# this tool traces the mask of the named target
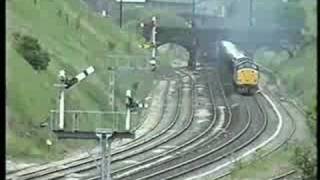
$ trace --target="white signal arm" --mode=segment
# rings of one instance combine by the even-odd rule
[[[72,78],[67,82],[66,83],[66,89],[67,89],[78,83],[83,80],[88,76],[94,72],[95,70],[93,66],[91,66],[89,67],[79,74]]]

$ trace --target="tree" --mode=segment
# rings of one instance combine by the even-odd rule
[[[57,14],[60,19],[62,16],[62,10],[60,8],[57,10]]]
[[[75,27],[77,31],[78,29],[79,31],[81,24],[81,18],[79,14],[76,19]]]
[[[127,41],[125,45],[126,45],[125,48],[126,52],[129,54],[133,53],[132,52],[132,48],[131,45],[132,47],[131,42],[130,40],[128,41]]]
[[[316,159],[313,152],[311,151],[310,147],[306,147],[298,146],[294,148],[294,154],[292,158],[293,163],[302,173],[302,179],[305,180],[315,180],[317,176],[316,175],[316,168],[317,166]]]
[[[132,84],[132,89],[133,91],[137,91],[137,90],[139,86],[139,82],[136,82]]]
[[[66,12],[65,16],[65,20],[67,25],[69,24],[69,16]]]

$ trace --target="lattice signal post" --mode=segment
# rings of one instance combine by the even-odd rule
[[[152,32],[151,36],[152,46],[152,56],[150,62],[151,68],[152,66],[152,71],[155,71],[157,67],[156,59],[157,47],[156,37],[157,31],[157,27],[158,25],[156,16],[153,16],[152,19]]]
[[[157,52],[157,27],[159,26],[158,21],[156,16],[153,16],[152,19],[151,24],[152,27],[150,37],[150,42],[143,44],[138,47],[147,49],[152,48],[151,60],[150,58],[149,62],[150,66],[151,66],[151,70],[154,71],[156,70],[158,65],[157,64],[157,58],[156,60]],[[144,23],[140,23],[140,26],[142,29],[145,28],[146,25]],[[148,22],[147,26],[151,25],[149,23]]]
[[[130,115],[133,109],[138,106],[132,99],[130,90],[127,91],[127,112],[125,113],[114,112],[92,111],[84,111],[70,110],[65,111],[65,105],[64,101],[65,91],[69,90],[77,84],[86,78],[96,70],[91,66],[76,76],[71,78],[67,78],[65,71],[63,70],[59,72],[59,79],[60,83],[54,85],[59,88],[59,105],[58,110],[51,110],[51,117],[49,127],[56,135],[58,139],[87,139],[100,140],[102,161],[101,162],[101,180],[111,180],[110,170],[111,152],[111,144],[113,139],[120,138],[134,138],[135,134],[130,131],[130,119],[131,121]],[[86,116],[88,121],[93,120],[89,118],[89,115],[100,116],[104,119],[104,123],[107,119],[107,114],[126,114],[126,123],[125,130],[115,130],[111,128],[98,128],[96,127],[95,131],[91,130],[82,130],[79,121],[79,116],[81,117]],[[65,115],[69,115],[72,115],[73,119],[71,131],[65,127]],[[106,152],[107,153],[108,160],[106,164]],[[95,124],[95,122],[90,122],[90,124]],[[108,151],[106,146],[108,143]]]

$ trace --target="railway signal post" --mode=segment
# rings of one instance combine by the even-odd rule
[[[89,114],[95,116],[93,117],[111,114],[119,114],[119,112],[86,111],[70,110],[65,110],[65,105],[64,100],[65,92],[73,87],[77,84],[95,71],[93,67],[91,66],[82,72],[74,77],[70,78],[67,77],[65,71],[63,70],[59,72],[59,77],[60,83],[56,85],[59,89],[59,105],[58,110],[51,110],[50,130],[52,130],[56,135],[58,139],[86,139],[97,140],[100,142],[101,150],[101,180],[111,180],[111,169],[110,165],[111,159],[111,146],[112,140],[117,138],[121,139],[126,138],[134,138],[135,134],[131,131],[130,126],[131,122],[131,114],[132,108],[135,108],[139,106],[133,100],[131,96],[131,92],[126,94],[128,98],[127,110],[126,119],[126,126],[125,130],[115,130],[108,128],[104,128],[98,127],[94,130],[80,130],[80,117],[88,117],[84,121],[88,121]],[[72,115],[67,117],[73,117],[74,122],[76,118],[77,123],[70,123],[74,126],[78,126],[76,128],[72,127],[70,131],[65,125],[65,114],[68,113]],[[51,142],[47,141],[48,146],[52,144]],[[107,159],[105,158],[107,153]]]
[[[108,67],[109,75],[109,93],[110,91],[109,100],[111,101],[109,101],[112,108],[112,112],[116,111],[115,110],[115,67]],[[113,119],[117,119],[114,117],[118,117],[113,115]],[[115,121],[116,123],[118,122],[116,121]],[[118,127],[117,124],[116,127]]]
[[[96,132],[97,137],[99,138],[101,149],[101,155],[102,159],[101,164],[101,179],[104,180],[111,180],[111,169],[110,165],[111,157],[111,138],[113,133],[112,130],[108,129],[97,129]],[[108,143],[108,152],[106,146]],[[107,160],[106,162],[106,157],[105,155],[107,153]],[[107,163],[107,168],[106,166]]]
[[[150,62],[151,67],[152,65],[152,71],[155,71],[156,69],[157,64],[156,59],[157,46],[156,42],[157,26],[157,20],[156,16],[153,16],[152,19],[152,32],[151,36],[152,46],[152,56]]]
[[[253,0],[250,0],[249,5],[249,26],[253,26]]]
[[[195,0],[192,0],[192,8],[191,25],[191,32],[192,44],[192,48],[190,54],[191,52],[190,57],[188,62],[188,66],[192,71],[195,67],[196,63],[195,61],[196,59],[196,55],[197,49],[196,51],[197,45],[196,32],[195,25],[196,27],[195,18],[196,8],[196,4]]]
[[[120,15],[119,22],[120,20],[119,24],[121,29],[122,27],[122,23],[123,9],[123,0],[120,0],[120,9],[119,13],[120,11]]]

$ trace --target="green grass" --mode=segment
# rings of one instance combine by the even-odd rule
[[[294,141],[290,143],[283,145],[281,148],[269,155],[264,157],[259,157],[266,152],[258,152],[253,159],[254,160],[244,162],[236,163],[233,170],[231,174],[221,179],[222,180],[240,180],[245,179],[249,180],[264,179],[270,179],[270,178],[292,170],[298,170],[299,173],[298,167],[293,163],[296,158],[294,152],[296,147],[311,148],[311,152],[315,155],[316,149],[315,145],[308,141]],[[210,180],[210,176],[205,179]]]
[[[258,158],[251,163],[249,165],[248,162],[243,162],[241,165],[241,169],[240,166],[235,167],[237,168],[229,175],[221,179],[224,180],[230,180],[228,179],[235,180],[245,179],[249,180],[262,179],[267,179],[272,177],[273,176],[278,175],[289,170],[293,169],[295,167],[289,162],[291,162],[291,158],[293,154],[293,150],[289,149],[286,150],[282,149],[281,150],[262,159],[258,159]],[[208,180],[210,179],[209,177]]]
[[[306,110],[316,114],[315,110],[317,103],[316,95],[317,91],[316,89],[317,85],[317,78],[316,74],[317,70],[316,55],[317,51],[316,46],[316,42],[313,42],[300,50],[294,58],[288,60],[288,55],[284,52],[278,53],[274,53],[270,56],[262,53],[263,51],[258,52],[255,57],[256,60],[267,67],[273,70],[277,74],[275,74],[282,82],[281,86],[285,89],[289,98],[294,99],[303,104]],[[307,122],[309,126],[312,133],[316,135],[316,124],[317,120],[311,119],[309,117]]]
[[[130,33],[126,30],[122,30],[108,20],[91,13],[86,7],[77,0],[60,1],[40,0],[35,7],[33,1],[19,0],[9,0],[6,9],[8,22],[6,38],[7,50],[7,84],[6,95],[10,116],[7,134],[8,141],[6,147],[7,155],[13,158],[45,158],[48,150],[44,142],[49,137],[47,129],[40,129],[38,124],[48,118],[50,109],[56,109],[57,90],[53,85],[57,80],[57,72],[64,68],[69,75],[75,75],[91,64],[96,68],[96,73],[68,92],[66,103],[69,109],[94,110],[110,110],[107,97],[108,83],[108,75],[106,67],[114,64],[115,58],[107,58],[106,55],[113,54],[128,55],[127,46],[131,41],[131,61],[137,59],[133,56],[137,54],[143,55],[151,53],[138,48],[138,36]],[[50,53],[51,61],[47,71],[36,73],[32,68],[16,51],[12,45],[12,32],[19,32],[30,35],[39,39],[41,46]],[[116,94],[119,98],[117,102],[119,108],[123,108],[123,97],[127,88],[131,88],[133,83],[138,82],[137,99],[143,98],[153,88],[153,77],[151,72],[136,72],[128,71],[120,75]],[[67,141],[68,142],[55,144],[51,151],[49,158],[61,157],[62,151],[79,147],[79,142]],[[75,29],[76,19],[79,15],[81,20],[81,26],[79,30]],[[107,42],[112,42],[117,45],[114,50],[109,50]],[[144,59],[138,58],[136,63],[140,66],[146,63]],[[118,65],[124,65],[127,61],[120,61]],[[62,10],[62,16],[58,16],[58,10]],[[104,125],[109,126],[114,123],[110,121]],[[68,14],[69,24],[66,23],[66,14]]]
[[[275,53],[270,53],[265,54],[261,51],[256,54],[255,59],[260,63],[266,66],[275,71],[282,81],[289,93],[289,96],[300,99],[307,107],[311,108],[315,105],[316,89],[317,80],[316,79],[316,70],[317,72],[316,63],[316,46],[314,42],[300,50],[294,58],[289,59],[285,52]]]

